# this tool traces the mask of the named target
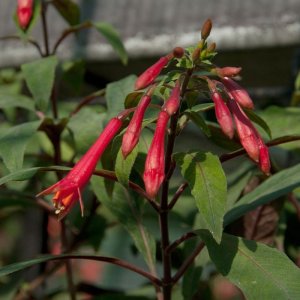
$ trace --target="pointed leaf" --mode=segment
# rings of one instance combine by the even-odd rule
[[[18,107],[26,109],[31,111],[35,111],[34,104],[33,100],[28,97],[18,94],[8,94],[0,93],[0,109],[5,108]]]
[[[35,122],[30,122],[15,126],[7,130],[6,134],[0,137],[0,154],[6,166],[11,172],[22,168],[25,150],[28,143],[32,137],[36,132],[42,121],[33,121]]]
[[[254,190],[244,196],[226,213],[224,221],[225,225],[229,224],[243,215],[249,211],[253,210],[257,207],[261,205],[266,204],[294,190],[295,188],[300,186],[300,164],[295,166],[281,171],[269,178],[260,185]]]
[[[217,244],[211,235],[206,230],[200,230],[199,233],[208,248],[209,254],[212,260],[221,274],[238,286],[243,292],[248,300],[266,299],[291,300],[300,298],[300,269],[283,253],[266,245],[227,234],[223,234],[221,243]]]
[[[190,109],[187,111],[197,112],[195,113],[200,112],[201,112],[213,109],[214,107],[214,103],[204,103],[195,105]]]
[[[29,63],[23,64],[21,68],[25,78],[26,83],[35,100],[37,108],[44,112],[47,110],[54,82],[55,71],[58,61],[54,55],[49,57],[43,58]]]
[[[203,131],[206,136],[210,137],[211,135],[211,134],[210,130],[205,121],[200,114],[197,113],[193,111],[192,111],[185,112],[193,122],[196,125]]]
[[[130,234],[135,242],[136,246],[143,256],[149,267],[149,268],[153,268],[155,261],[155,239],[144,226],[142,223],[143,209],[143,200],[131,193],[118,183],[115,184],[112,196],[111,198],[105,191],[104,181],[103,178],[93,177],[91,181],[94,192],[101,203],[106,206],[126,229]]]
[[[247,115],[250,119],[251,120],[260,126],[268,135],[271,140],[272,136],[271,130],[267,123],[259,116],[253,112],[253,111],[249,109],[245,109],[245,111]]]
[[[194,153],[181,153],[175,154],[175,159],[178,165],[180,166],[182,175],[187,181],[191,189],[191,192],[196,201],[196,203],[203,221],[203,228],[210,230],[216,240],[220,241],[221,239],[223,228],[223,218],[226,209],[227,187],[226,178],[219,160],[218,157],[210,153],[192,152]]]
[[[118,180],[122,185],[127,186],[128,186],[129,179],[131,171],[138,153],[138,144],[129,155],[124,159],[121,149],[122,148],[119,149],[116,160],[115,167],[116,177],[117,175]]]
[[[124,109],[124,102],[128,93],[132,91],[134,88],[134,84],[136,79],[136,75],[131,75],[127,77],[125,77],[125,78],[107,85],[106,93],[106,97],[108,112],[108,117],[112,117],[116,115],[121,111]]]
[[[127,64],[128,58],[126,50],[118,33],[113,26],[108,23],[104,22],[100,22],[96,23],[93,23],[94,27],[102,34],[117,53],[119,56],[123,64]]]
[[[72,26],[79,24],[80,20],[80,10],[78,6],[74,1],[70,0],[53,0],[52,3],[62,17]]]
[[[9,174],[1,178],[0,179],[0,186],[10,181],[22,181],[27,180],[31,178],[39,171],[66,171],[70,170],[70,168],[62,166],[54,166],[50,167],[37,167],[19,170]]]

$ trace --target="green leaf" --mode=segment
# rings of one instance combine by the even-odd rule
[[[182,294],[185,300],[195,299],[193,298],[198,289],[198,287],[201,277],[202,271],[202,267],[196,266],[192,266],[187,269],[187,270],[184,275],[182,283]]]
[[[93,26],[102,34],[117,53],[119,56],[123,64],[127,64],[128,58],[126,50],[117,31],[115,29],[111,24],[104,22],[96,22],[98,23],[93,23]]]
[[[39,171],[66,171],[70,170],[70,168],[61,166],[53,166],[51,167],[37,167],[19,170],[11,173],[1,178],[0,179],[0,186],[8,182],[13,181],[22,181],[27,180],[31,178]]]
[[[282,252],[263,244],[258,243],[233,236],[227,234],[223,234],[221,243],[217,244],[210,234],[206,231],[200,229],[199,234],[204,241],[208,249],[210,257],[215,264],[220,273],[231,281],[241,289],[245,295],[246,299],[250,300],[265,299],[287,300],[300,299],[300,269]]]
[[[80,20],[80,10],[78,5],[74,2],[70,0],[53,0],[52,3],[59,13],[66,21],[66,22],[72,26],[79,24]]]
[[[122,148],[119,149],[116,160],[115,167],[116,177],[117,175],[118,180],[122,185],[127,186],[128,186],[129,179],[131,171],[138,153],[138,144],[129,155],[124,159],[121,149]]]
[[[22,168],[25,150],[28,143],[32,137],[36,132],[42,121],[35,121],[21,124],[8,129],[6,133],[0,137],[0,154],[6,166],[11,172]]]
[[[226,178],[219,160],[218,157],[210,153],[192,152],[194,153],[181,153],[175,154],[174,158],[181,169],[181,173],[190,186],[192,195],[195,198],[198,209],[202,218],[203,228],[210,230],[216,240],[220,242],[223,229],[223,218],[226,208],[227,189]]]
[[[253,210],[257,207],[261,205],[266,204],[294,190],[295,188],[300,186],[300,164],[297,165],[279,172],[269,178],[260,185],[254,190],[244,196],[226,213],[224,221],[225,225],[229,224],[243,215],[249,211]]]
[[[113,117],[117,115],[118,113],[124,109],[124,102],[128,93],[132,91],[134,88],[134,84],[136,80],[136,76],[134,75],[130,75],[118,81],[111,83],[107,85],[106,94],[107,105],[108,111],[108,117]]]
[[[267,123],[259,116],[252,111],[253,110],[248,109],[244,109],[245,112],[250,119],[251,120],[260,126],[268,135],[271,140],[272,136],[271,130]]]
[[[0,107],[1,109],[6,108],[18,107],[26,109],[31,111],[35,111],[34,104],[33,100],[28,97],[22,95],[16,94],[8,94],[0,93]]]
[[[47,110],[54,82],[55,72],[56,67],[58,62],[57,58],[54,56],[43,58],[29,63],[23,64],[21,68],[25,78],[26,83],[36,102],[37,108],[44,112]]]
[[[300,107],[288,107],[284,108],[284,107],[271,106],[265,110],[258,113],[265,121],[271,129],[273,138],[277,138],[283,135],[290,135],[299,134],[300,130],[300,121],[299,123]],[[296,143],[288,143],[290,144],[280,145],[280,147],[295,147]]]
[[[214,107],[214,103],[201,103],[203,104],[198,104],[194,106],[190,109],[188,111],[194,112],[198,113],[196,112],[202,112],[213,109]]]
[[[92,186],[95,193],[100,202],[109,209],[118,220],[127,230],[135,242],[136,246],[143,256],[150,268],[153,268],[155,261],[155,239],[144,226],[142,223],[143,211],[143,207],[144,203],[142,199],[131,193],[127,190],[119,183],[115,183],[113,193],[111,197],[106,193],[104,182],[103,178],[96,177],[94,176],[91,180]]]
[[[200,114],[197,113],[193,111],[187,111],[189,112],[185,112],[193,122],[196,125],[203,131],[206,136],[210,137],[211,135],[211,134],[210,130],[205,121]]]
[[[70,128],[72,132],[75,143],[76,149],[78,152],[83,153],[94,143],[103,129],[105,114],[101,114],[94,109],[89,107],[82,108],[77,114],[73,115],[68,124],[68,128]]]

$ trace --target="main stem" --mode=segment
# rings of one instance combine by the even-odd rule
[[[173,284],[171,272],[171,254],[167,250],[170,244],[169,235],[168,217],[169,209],[168,203],[169,185],[169,181],[172,174],[171,170],[172,166],[172,155],[174,147],[176,136],[176,129],[178,121],[179,115],[179,110],[171,119],[165,159],[165,171],[166,177],[164,182],[162,186],[162,193],[160,205],[159,220],[160,224],[161,238],[162,258],[163,266],[163,294],[164,300],[170,300],[172,291]],[[182,85],[181,98],[184,96],[188,83],[193,71],[191,68],[187,72]]]

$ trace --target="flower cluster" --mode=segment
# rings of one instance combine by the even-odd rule
[[[104,151],[122,126],[122,120],[134,111],[132,116],[123,136],[121,150],[124,160],[131,153],[138,143],[142,131],[144,115],[151,102],[154,93],[163,89],[167,99],[163,103],[158,114],[154,134],[146,158],[143,174],[145,190],[149,198],[154,199],[166,177],[165,160],[165,140],[170,118],[175,115],[180,116],[179,108],[181,104],[181,97],[188,89],[199,94],[199,86],[203,87],[210,92],[211,98],[215,105],[215,114],[222,131],[229,139],[233,139],[236,132],[243,147],[251,159],[258,164],[264,174],[270,174],[270,162],[268,148],[245,112],[254,108],[254,104],[246,90],[237,84],[232,78],[240,73],[241,68],[232,67],[218,68],[212,64],[202,63],[211,59],[214,54],[215,44],[208,45],[206,40],[211,30],[211,23],[209,19],[204,25],[201,32],[202,39],[195,48],[185,50],[179,46],[170,53],[162,57],[139,76],[135,83],[135,90],[142,94],[137,107],[122,112],[115,118],[111,119],[107,126],[96,141],[88,151],[67,175],[57,183],[40,193],[40,195],[54,194],[53,200],[57,215],[64,217],[78,199],[83,213],[83,202],[81,198],[81,191],[87,183]],[[178,67],[174,77],[170,76],[167,80],[159,82],[159,76],[163,69],[170,63]],[[195,72],[204,68],[204,75]]]
[[[227,67],[222,69],[217,68],[216,72],[220,77],[222,81],[213,81],[207,78],[208,85],[211,92],[211,96],[215,106],[215,110],[216,118],[224,134],[231,139],[233,138],[235,130],[236,129],[240,142],[250,158],[255,162],[259,164],[260,169],[267,175],[270,173],[270,168],[271,168],[268,149],[259,133],[246,114],[243,109],[253,109],[254,105],[247,91],[230,78],[227,76],[233,76],[237,75],[241,68]],[[225,94],[226,97],[222,97],[222,93]],[[221,92],[217,89],[219,85]]]

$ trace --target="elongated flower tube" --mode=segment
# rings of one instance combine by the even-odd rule
[[[146,191],[150,198],[154,198],[157,194],[162,183],[165,177],[165,173],[164,169],[165,165],[165,161],[164,144],[166,128],[170,117],[168,113],[162,110],[159,114],[155,131],[152,142],[147,155],[143,177],[144,182]]]
[[[222,68],[216,68],[213,70],[218,76],[223,77],[230,77],[238,75],[242,68],[240,67],[224,67]]]
[[[155,79],[156,79],[163,69],[173,57],[173,54],[170,54],[163,57],[162,57],[155,63],[143,72],[137,79],[135,83],[135,90],[143,89],[153,83]]]
[[[228,106],[233,115],[234,120],[239,137],[241,143],[251,159],[258,163],[259,161],[259,139],[258,134],[251,122],[242,110],[237,102],[233,99],[228,99]]]
[[[83,214],[83,203],[81,195],[81,191],[85,186],[89,180],[96,166],[98,161],[106,148],[119,130],[122,124],[120,118],[116,117],[111,119],[96,141],[85,154],[76,164],[68,174],[63,179],[40,193],[36,196],[41,196],[50,194],[54,194],[52,201],[56,209],[56,213],[61,220],[71,209],[77,200],[79,200],[82,214]]]
[[[162,108],[162,110],[166,111],[169,115],[170,116],[174,115],[177,111],[180,105],[180,94],[181,90],[180,81],[178,80],[175,85],[175,86],[172,91],[170,96],[166,101]]]
[[[253,101],[251,99],[247,91],[230,78],[226,77],[225,77],[221,79],[228,92],[242,107],[250,109],[253,109],[254,107]]]
[[[229,109],[219,93],[215,91],[215,92],[212,93],[212,99],[215,105],[215,112],[216,118],[220,126],[223,133],[231,139],[233,138],[234,134],[234,126],[231,114]]]
[[[270,161],[269,152],[268,148],[264,143],[262,139],[259,139],[259,166],[262,172],[266,174],[266,175],[270,175],[271,164]]]
[[[33,0],[18,0],[17,9],[17,13],[16,11],[17,17],[17,19],[19,24],[22,29],[26,29],[28,26],[32,17],[33,11]]]
[[[138,142],[142,128],[142,123],[144,116],[146,110],[151,100],[151,96],[155,88],[153,85],[141,99],[138,105],[128,126],[124,135],[123,134],[122,144],[121,148],[124,159],[125,158],[129,155],[134,148]]]

